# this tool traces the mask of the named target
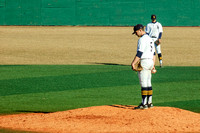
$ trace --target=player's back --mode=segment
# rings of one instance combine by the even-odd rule
[[[154,43],[151,37],[150,37],[146,34],[144,35],[139,39],[138,44],[138,50],[142,52],[143,52],[141,59],[143,59],[148,58],[153,59],[153,55],[155,51]]]

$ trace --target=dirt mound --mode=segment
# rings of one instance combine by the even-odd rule
[[[78,109],[59,112],[51,113],[38,113],[20,114],[0,116],[0,127],[21,130],[29,131],[48,132],[56,133],[79,132],[89,133],[94,132],[108,133],[113,132],[128,133],[143,132],[200,132],[200,114],[176,108],[166,107],[155,107],[150,109],[142,110],[134,110],[133,107],[135,106],[115,105],[110,106],[102,106],[83,108]]]

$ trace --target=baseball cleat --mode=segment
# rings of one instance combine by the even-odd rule
[[[140,105],[134,108],[135,109],[148,109],[148,105],[146,105],[148,104],[144,105],[141,103]]]
[[[149,105],[148,103],[148,108],[153,108],[153,104],[151,102]]]

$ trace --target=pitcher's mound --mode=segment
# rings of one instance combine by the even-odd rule
[[[140,133],[149,132],[200,132],[200,114],[176,108],[166,107],[155,107],[150,109],[142,110],[133,110],[134,106],[116,105],[110,106],[102,106],[83,108],[78,109],[52,113],[45,114],[43,113],[37,113],[21,114],[0,116],[0,127],[4,128],[8,128],[20,130],[31,131],[43,132],[62,133],[71,133],[75,132],[88,133],[98,133],[96,132],[106,133],[110,132],[117,133],[129,133],[142,132]]]

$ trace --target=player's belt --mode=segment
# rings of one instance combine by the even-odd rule
[[[158,38],[156,36],[152,36],[151,38]]]
[[[139,60],[154,60],[151,58],[142,58]]]

